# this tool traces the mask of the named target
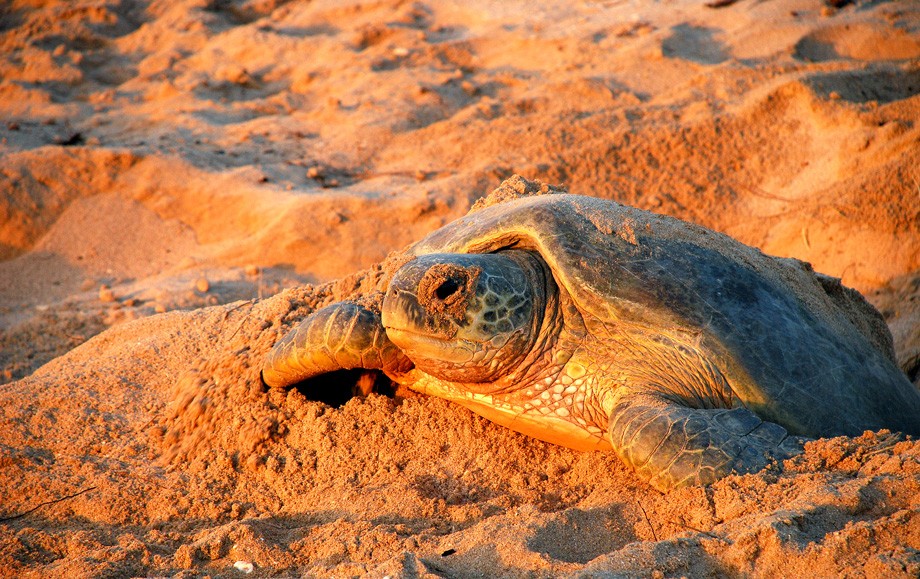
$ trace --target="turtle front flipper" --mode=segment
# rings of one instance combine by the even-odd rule
[[[774,460],[783,460],[801,452],[804,439],[791,435],[779,424],[762,420],[747,408],[698,409],[680,405],[664,395],[652,391],[621,396],[610,414],[609,433],[612,446],[620,458],[657,489],[663,491],[698,484],[708,484],[730,474],[756,472]]]
[[[412,363],[388,338],[381,322],[379,313],[350,302],[339,302],[315,311],[275,345],[263,365],[262,378],[266,385],[273,387],[286,387],[316,376],[334,371],[361,368],[372,370],[381,370],[389,375],[402,373],[411,369]]]

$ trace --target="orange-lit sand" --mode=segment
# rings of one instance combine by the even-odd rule
[[[373,264],[464,212],[512,173],[695,221],[774,254],[795,256],[859,289],[885,314],[901,363],[917,384],[920,358],[920,6],[910,2],[858,2],[835,9],[817,0],[742,0],[721,9],[690,1],[424,2],[129,0],[14,2],[0,11],[0,350],[0,576],[244,576],[233,563],[251,562],[254,576],[487,577],[744,575],[914,577],[920,575],[920,443],[873,435],[811,442],[805,455],[760,473],[661,495],[637,479],[611,454],[574,452],[517,435],[438,399],[373,395],[332,408],[298,393],[264,392],[257,378],[260,362],[273,343],[312,308],[374,283]]]

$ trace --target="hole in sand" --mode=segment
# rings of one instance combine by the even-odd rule
[[[854,103],[863,103],[874,101],[883,104],[911,98],[920,93],[920,71],[903,71],[898,69],[871,71],[842,71],[817,74],[807,78],[806,82],[821,98],[830,98],[830,93],[836,93],[841,99]]]
[[[335,408],[341,407],[352,398],[357,396],[362,397],[366,396],[373,392],[392,398],[396,397],[393,383],[382,372],[363,369],[341,370],[320,375],[297,383],[293,386],[309,400],[321,402]]]

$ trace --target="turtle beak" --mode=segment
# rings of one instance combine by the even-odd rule
[[[391,286],[387,293],[382,306],[381,315],[382,323],[386,329],[393,329],[401,331],[416,332],[418,328],[424,328],[426,324],[426,315],[424,309],[419,303],[416,295],[413,290]]]

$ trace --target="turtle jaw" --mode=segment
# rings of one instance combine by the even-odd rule
[[[448,381],[471,383],[492,382],[510,372],[530,351],[542,321],[545,304],[545,282],[535,257],[523,251],[510,251],[497,254],[432,254],[421,256],[403,266],[393,277],[382,305],[381,318],[389,339],[411,359],[418,369],[434,377]]]

